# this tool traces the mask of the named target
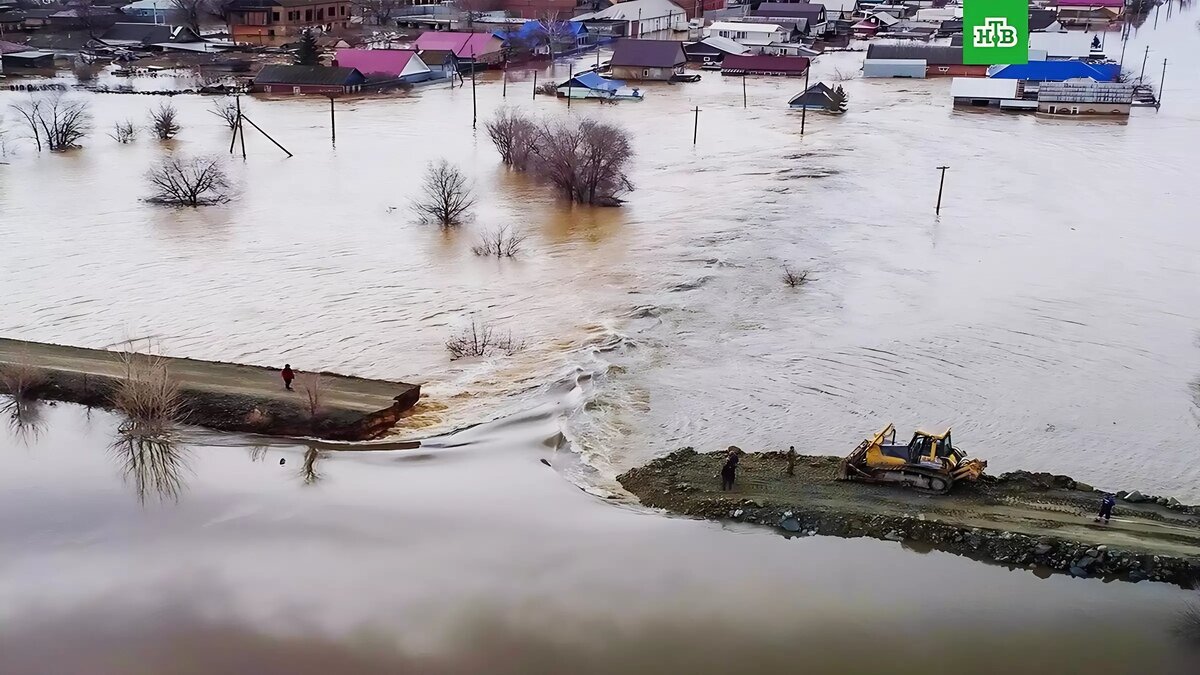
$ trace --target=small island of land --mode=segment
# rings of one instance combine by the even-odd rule
[[[1021,471],[985,477],[978,483],[958,483],[950,495],[929,495],[898,487],[835,480],[838,456],[798,456],[794,475],[787,475],[787,457],[781,452],[743,454],[734,490],[722,493],[718,476],[725,453],[698,453],[686,447],[619,476],[619,483],[646,505],[686,516],[762,524],[796,536],[811,535],[878,538],[915,544],[1004,565],[1131,581],[1156,580],[1187,586],[1200,579],[1200,507],[1183,505],[1178,500],[1121,491],[1112,522],[1106,525],[1093,522],[1103,492],[1070,477]]]

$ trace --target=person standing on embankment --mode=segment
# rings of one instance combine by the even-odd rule
[[[286,364],[281,372],[281,376],[284,382],[286,391],[292,391],[292,382],[295,377],[295,372],[291,369],[290,364]]]

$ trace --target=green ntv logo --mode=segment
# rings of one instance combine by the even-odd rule
[[[1028,0],[964,0],[964,38],[963,43],[964,63],[977,65],[1022,64],[1028,62]]]

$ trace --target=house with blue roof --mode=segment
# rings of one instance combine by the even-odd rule
[[[593,71],[588,71],[574,76],[556,87],[557,97],[579,99],[589,98],[608,99],[640,100],[644,97],[642,93],[638,88],[629,89],[624,81],[606,78]]]
[[[1021,80],[1031,82],[1061,82],[1073,79],[1089,79],[1099,82],[1114,82],[1119,78],[1120,68],[1119,64],[1101,63],[1090,63],[1079,60],[1047,60],[1043,61],[1030,61],[1024,64],[998,65],[989,68],[987,74],[988,78]]]
[[[535,56],[552,56],[572,53],[590,44],[587,28],[579,21],[553,21],[529,20],[513,31],[495,31],[494,35],[502,40],[511,52],[527,52]]]

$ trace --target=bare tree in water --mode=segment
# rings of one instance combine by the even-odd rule
[[[519,254],[526,238],[524,234],[512,229],[509,225],[504,225],[481,234],[476,244],[472,246],[472,251],[476,256],[514,257]]]
[[[195,207],[228,202],[230,186],[219,160],[212,157],[201,157],[187,158],[179,156],[170,156],[147,173],[147,178],[154,192],[146,201],[167,205]]]
[[[465,176],[459,169],[445,160],[429,164],[422,182],[421,195],[411,206],[423,221],[436,223],[444,227],[457,226],[469,217],[469,213],[475,202],[474,196]]]
[[[618,126],[587,119],[564,118],[536,123],[519,110],[501,109],[486,125],[488,133],[505,163],[519,170],[527,170],[555,187],[565,197],[575,202],[585,204],[614,205],[619,203],[618,196],[634,188],[625,171],[634,154],[628,132]]]
[[[175,10],[176,20],[186,27],[198,33],[200,32],[200,24],[203,17],[211,13],[211,0],[172,0],[171,3]]]
[[[157,137],[161,140],[169,140],[179,133],[181,126],[177,123],[178,114],[177,109],[169,102],[163,101],[155,108],[150,110],[151,127]]]
[[[564,197],[581,204],[619,204],[617,196],[632,189],[632,184],[624,171],[633,155],[628,133],[616,126],[591,120],[560,119],[543,123],[533,154],[532,171],[557,188]]]
[[[519,109],[506,107],[500,109],[485,125],[487,132],[500,154],[503,163],[519,170],[526,170],[538,135],[538,125]]]
[[[231,131],[237,127],[239,120],[239,111],[236,103],[228,98],[215,100],[210,111],[220,117],[226,124]]]
[[[39,152],[44,148],[54,152],[63,151],[78,147],[78,143],[90,132],[92,120],[89,105],[84,101],[70,99],[60,91],[47,94],[36,94],[24,101],[9,105],[28,129],[30,137],[34,140]]]

